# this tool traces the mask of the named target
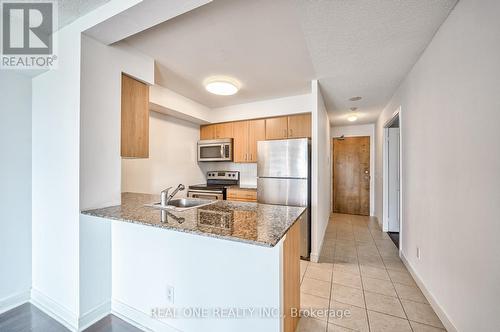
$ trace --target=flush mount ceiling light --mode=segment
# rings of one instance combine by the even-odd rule
[[[225,77],[213,77],[208,79],[204,82],[205,88],[207,91],[213,94],[226,96],[235,94],[239,91],[240,86],[239,82],[233,79]]]
[[[355,115],[349,115],[351,116],[347,117],[347,120],[351,122],[353,122],[357,120],[359,118]]]
[[[356,97],[352,97],[348,100],[353,101],[358,101],[362,99],[362,97],[358,96],[354,96]]]
[[[359,108],[355,107],[351,107],[350,110],[353,112],[357,110]]]

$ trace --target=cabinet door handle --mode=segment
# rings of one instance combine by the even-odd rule
[[[253,156],[251,152],[250,155],[250,160],[252,160]]]
[[[248,154],[246,152],[245,154],[245,162],[247,159]]]
[[[284,137],[287,137],[287,129],[284,129]]]

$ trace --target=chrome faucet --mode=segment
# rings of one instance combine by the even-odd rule
[[[173,197],[180,191],[182,191],[186,188],[185,187],[183,184],[179,184],[178,186],[170,195],[168,194],[170,189],[172,189],[172,187],[167,188],[160,192],[161,199],[161,205],[164,206],[168,205],[168,204]]]

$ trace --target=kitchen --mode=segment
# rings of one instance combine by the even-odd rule
[[[121,65],[91,71],[85,67],[100,61],[110,48],[86,37],[83,42],[82,96],[90,96],[83,99],[82,119],[83,163],[94,161],[82,172],[82,184],[95,186],[82,188],[81,203],[81,229],[86,235],[81,240],[81,253],[87,260],[81,282],[89,287],[97,280],[106,280],[103,293],[91,292],[83,295],[88,303],[108,303],[115,315],[154,329],[162,329],[167,325],[186,330],[196,330],[201,323],[206,330],[260,327],[264,330],[276,330],[276,326],[286,326],[286,330],[294,330],[298,317],[263,319],[251,317],[239,325],[232,321],[175,319],[152,319],[148,313],[152,308],[201,306],[212,307],[270,307],[282,313],[300,307],[300,274],[299,257],[308,258],[310,251],[310,229],[309,200],[312,123],[311,93],[227,106],[234,109],[251,108],[251,111],[239,111],[239,118],[211,119],[203,115],[211,113],[199,103],[153,82],[157,79],[148,59],[144,62],[146,70],[137,70],[142,66],[124,66],[130,56],[136,60],[135,52],[122,45],[114,46],[114,61]],[[214,203],[186,210],[157,208],[147,206],[160,202],[160,193],[169,187],[177,188],[180,183],[184,186],[171,201],[185,197],[190,200],[223,199]],[[287,190],[290,179],[283,179],[283,185],[266,186],[266,177],[294,177],[294,174],[271,174],[288,169],[299,170],[300,190]],[[281,161],[283,166],[275,167],[283,147],[273,152],[265,145],[281,142],[300,141],[300,149],[289,149],[297,155]],[[210,290],[192,278],[202,274],[210,279]],[[110,114],[109,101],[114,104],[111,116],[103,123],[103,112]],[[259,204],[259,197],[266,198],[275,205]],[[259,144],[271,152],[259,156]],[[283,195],[281,201],[275,201],[276,187]],[[173,298],[165,295],[165,288],[172,290]],[[104,142],[100,137],[112,135],[112,140]],[[229,251],[233,253],[227,258],[220,253]],[[143,257],[157,257],[161,263]],[[233,285],[227,278],[241,281]],[[250,280],[244,288],[241,284],[242,280]],[[270,164],[275,166],[266,174]],[[102,98],[94,98],[102,92]]]
[[[309,183],[311,119],[310,113],[286,116],[203,125],[199,127],[199,140],[191,146],[187,154],[196,157],[186,168],[196,166],[206,171],[205,183],[196,183],[196,178],[178,187],[176,183],[159,183],[155,185],[178,188],[174,191],[162,190],[163,204],[149,206],[158,201],[160,192],[123,191],[120,205],[83,211],[84,216],[99,217],[111,222],[97,227],[113,230],[113,248],[109,254],[114,262],[122,261],[123,253],[134,247],[134,255],[126,255],[128,264],[121,266],[117,263],[113,264],[113,273],[126,276],[134,271],[130,269],[141,262],[133,263],[132,257],[152,256],[153,252],[148,251],[147,247],[154,243],[156,248],[164,247],[162,241],[156,243],[158,228],[139,227],[144,234],[139,237],[119,240],[121,232],[130,232],[127,226],[115,221],[125,221],[144,226],[151,226],[270,247],[260,255],[271,255],[265,259],[275,272],[268,277],[280,275],[274,282],[273,298],[269,296],[269,289],[260,295],[260,300],[267,298],[280,309],[280,288],[290,289],[282,296],[287,306],[299,308],[299,255],[308,258],[310,249],[310,216],[307,207],[309,203]],[[148,162],[148,158],[154,159],[156,150],[150,148],[162,142],[155,142],[155,121],[166,117],[149,111],[149,102],[138,100],[150,94],[141,90],[149,87],[123,74],[122,78],[121,125],[122,182],[126,183],[159,181],[155,178],[128,179],[138,174],[128,171],[129,163]],[[238,264],[250,264],[257,269],[260,264],[241,253],[239,263],[232,263],[231,268],[242,271]],[[183,203],[183,199],[174,199],[175,194],[179,197],[186,196],[191,204],[199,201],[201,205],[194,209],[183,206],[170,206],[171,202]],[[115,301],[129,292],[124,280],[115,283],[123,284],[122,294],[113,287],[113,297]],[[182,252],[182,247],[194,245],[181,242],[183,235],[175,239],[183,244],[179,247],[167,246],[166,251]],[[123,122],[134,118],[136,124],[148,122],[152,124],[150,134],[148,126],[130,126]],[[153,267],[144,265],[141,269],[144,273],[157,275],[158,266]],[[163,270],[164,279],[156,284],[150,282],[151,287],[163,287],[169,274]],[[295,253],[286,253],[290,243],[296,243]],[[96,221],[83,216],[82,223],[87,225]],[[296,326],[296,319],[289,322],[285,319],[285,326]],[[182,284],[171,282],[176,285],[177,292],[182,292]],[[182,269],[181,264],[175,264],[174,269]],[[221,268],[226,277],[232,274]],[[289,291],[296,297],[289,300]],[[253,272],[245,271],[248,279]],[[206,305],[215,306],[212,299]],[[147,246],[140,241],[147,238]],[[240,294],[238,298],[244,299],[246,294]],[[228,283],[219,286],[228,289]],[[284,250],[283,262],[279,257]],[[225,297],[217,295],[221,302]],[[122,184],[122,188],[131,188]],[[242,302],[248,306],[251,302]],[[100,239],[105,243],[110,240]],[[184,259],[190,261],[189,255]],[[204,259],[210,261],[212,257]]]

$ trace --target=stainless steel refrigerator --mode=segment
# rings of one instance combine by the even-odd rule
[[[310,235],[311,229],[310,204],[310,140],[306,138],[301,139],[276,140],[266,141],[259,141],[257,148],[258,152],[257,175],[257,199],[259,203],[296,206],[302,206],[307,207],[307,214],[301,221],[301,246],[300,250],[302,258],[309,258],[310,248]]]

